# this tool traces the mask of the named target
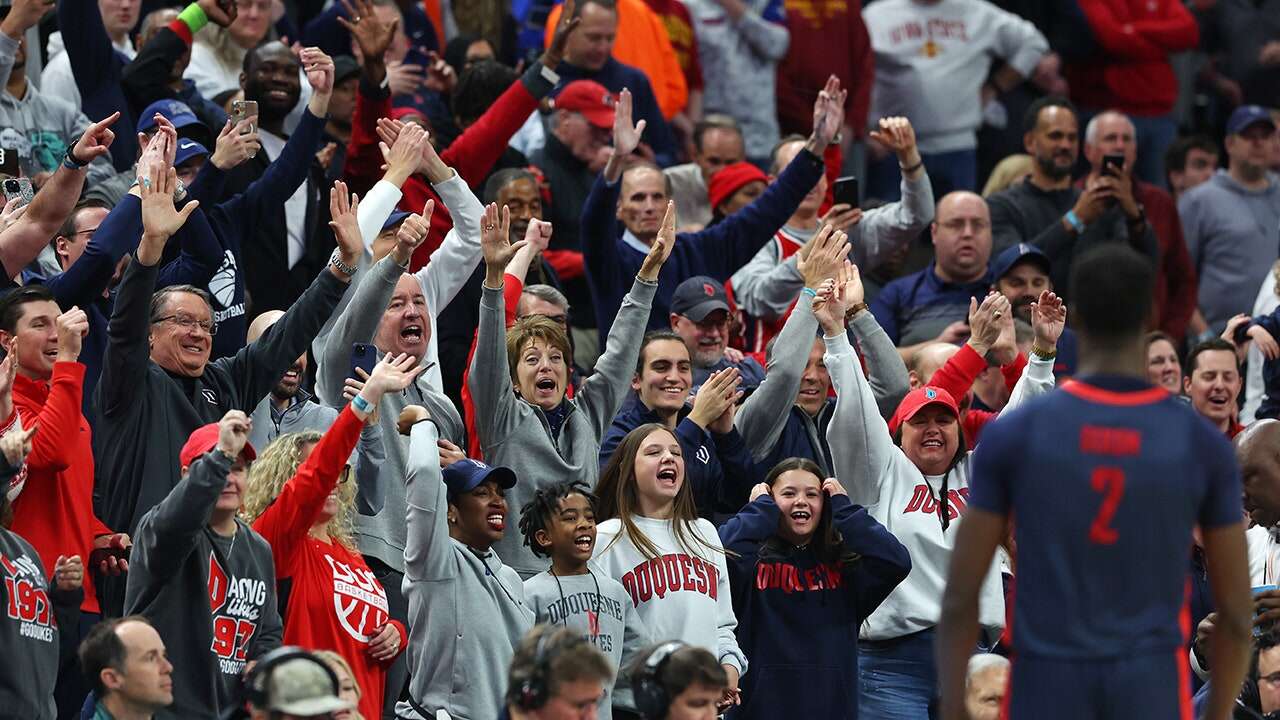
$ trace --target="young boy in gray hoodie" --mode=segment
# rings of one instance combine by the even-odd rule
[[[490,548],[504,535],[507,507],[504,496],[517,482],[512,470],[465,458],[441,470],[437,426],[424,406],[408,406],[399,417],[399,431],[410,436],[405,491],[407,538],[404,557],[405,575],[403,591],[409,603],[410,635],[407,652],[411,673],[409,700],[396,706],[397,717],[433,720],[442,709],[454,720],[492,720],[502,711],[508,666],[523,635],[532,627],[535,617],[525,602],[521,579]]]

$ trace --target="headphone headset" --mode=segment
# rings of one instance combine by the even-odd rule
[[[269,681],[274,670],[285,663],[297,659],[305,659],[321,667],[330,681],[334,696],[340,693],[339,681],[333,670],[323,661],[311,653],[298,646],[282,646],[260,657],[243,684],[245,700],[256,708],[264,710],[270,707]]]
[[[684,642],[672,641],[663,644],[654,649],[636,671],[631,679],[635,706],[645,720],[662,720],[666,717],[671,699],[667,690],[660,679],[660,675],[667,661],[675,652],[687,646]]]
[[[549,672],[549,661],[547,650],[548,639],[554,631],[549,628],[540,635],[536,644],[533,665],[528,675],[520,683],[517,704],[521,710],[531,710],[536,709],[544,705],[548,699],[548,689],[547,676]]]

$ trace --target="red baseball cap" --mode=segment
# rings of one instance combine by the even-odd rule
[[[219,434],[219,427],[217,423],[209,423],[193,431],[180,451],[180,467],[189,467],[193,461],[216,447]],[[240,455],[247,461],[253,461],[256,457],[256,450],[246,441]]]
[[[739,189],[752,182],[758,181],[767,183],[768,179],[764,172],[749,162],[742,161],[725,166],[710,177],[708,193],[711,208],[715,209],[723,202],[733,196]]]
[[[889,422],[889,429],[891,434],[896,434],[901,425],[907,422],[922,409],[931,405],[938,405],[947,409],[958,418],[960,413],[958,403],[947,390],[932,386],[925,386],[917,389],[909,393],[901,402]]]
[[[577,80],[567,84],[554,100],[554,108],[580,113],[594,126],[604,129],[611,129],[614,123],[616,96],[601,84],[590,80]]]

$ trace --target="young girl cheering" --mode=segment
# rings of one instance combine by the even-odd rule
[[[596,490],[600,498],[598,540],[592,563],[604,573],[620,581],[653,638],[674,639],[709,650],[725,668],[729,682],[721,701],[722,708],[738,703],[738,681],[748,664],[734,634],[736,620],[731,600],[724,549],[712,523],[697,516],[691,488],[685,481],[684,461],[678,439],[662,425],[651,423],[635,428],[623,440],[605,468]]]
[[[729,556],[728,562],[739,644],[755,659],[756,669],[742,684],[742,705],[730,711],[729,718],[760,719],[790,716],[853,720],[858,717],[857,643],[860,624],[907,575],[911,566],[907,549],[861,507],[854,505],[836,478],[822,479],[822,471],[812,460],[791,457],[772,468],[764,483],[754,486],[750,503],[719,530]]]
[[[578,632],[607,657],[615,671],[615,676],[607,686],[600,707],[599,717],[607,720],[612,717],[611,699],[617,668],[626,664],[648,641],[643,623],[631,602],[629,594],[616,579],[591,570],[588,564],[595,547],[597,532],[595,513],[598,501],[580,481],[565,481],[536,491],[532,500],[521,509],[520,529],[526,543],[537,557],[551,557],[551,568],[524,581],[525,598],[539,624],[560,625]]]

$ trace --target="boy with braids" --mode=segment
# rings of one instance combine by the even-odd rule
[[[581,481],[563,481],[536,491],[531,501],[522,508],[519,526],[524,542],[538,558],[551,558],[551,568],[524,581],[525,601],[535,613],[536,623],[570,628],[579,633],[609,659],[614,672],[606,686],[598,717],[607,720],[612,717],[611,704],[618,701],[612,697],[617,668],[632,658],[648,641],[642,619],[635,611],[627,592],[617,580],[592,570],[588,564],[594,550],[596,538],[595,510],[598,500]],[[619,705],[630,709],[630,692],[627,688]]]

